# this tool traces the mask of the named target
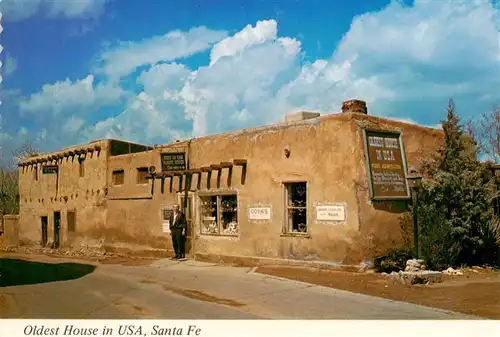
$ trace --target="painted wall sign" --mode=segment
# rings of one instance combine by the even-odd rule
[[[401,135],[397,133],[364,130],[364,138],[370,191],[372,199],[376,200],[403,199],[409,198],[409,190],[408,183],[406,179],[406,160]]]
[[[346,221],[346,209],[345,205],[341,204],[332,204],[330,205],[320,205],[316,206],[316,217],[318,221]]]
[[[177,152],[175,153],[161,153],[161,160],[162,170],[163,172],[176,171],[182,171],[187,169],[186,167],[186,163],[185,152]]]
[[[271,207],[251,207],[248,209],[249,215],[249,219],[252,220],[270,220],[271,218]]]
[[[45,165],[43,166],[42,167],[42,173],[45,174],[54,174],[58,173],[58,165]]]

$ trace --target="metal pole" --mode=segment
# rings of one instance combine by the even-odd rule
[[[416,259],[419,259],[419,238],[418,225],[418,197],[416,188],[412,188],[412,200],[413,208],[412,206],[413,214],[413,220],[414,242],[414,254]]]

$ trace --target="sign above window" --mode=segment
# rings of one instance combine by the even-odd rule
[[[161,160],[162,170],[163,172],[178,171],[183,171],[187,169],[185,152],[177,152],[175,153],[161,153]]]

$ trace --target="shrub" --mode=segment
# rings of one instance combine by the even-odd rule
[[[470,138],[464,135],[452,102],[449,103],[447,120],[442,123],[445,134],[445,144],[439,155],[424,168],[425,179],[420,193],[418,213],[421,222],[420,239],[422,253],[428,267],[432,269],[443,269],[449,266],[472,265],[490,263],[497,260],[499,243],[496,237],[498,231],[492,212],[491,202],[497,193],[490,170],[487,166],[478,161],[475,147]]]

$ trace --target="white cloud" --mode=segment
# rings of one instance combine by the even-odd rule
[[[73,135],[77,133],[84,126],[85,122],[83,119],[76,116],[71,116],[62,126],[62,132],[67,133],[65,134]]]
[[[27,134],[28,136],[29,130],[25,127],[21,127],[18,132],[18,135],[22,137],[26,136]]]
[[[157,64],[153,66],[148,70],[141,73],[137,80],[138,83],[143,85],[146,92],[162,95],[165,90],[180,90],[183,86],[187,78],[191,73],[189,69],[182,64],[174,63],[164,63],[160,64]]]
[[[98,67],[96,71],[102,72],[112,78],[119,78],[133,72],[139,67],[145,65],[151,65],[160,62],[167,62],[183,58],[201,52],[210,48],[212,44],[217,42],[224,38],[227,33],[223,31],[216,31],[208,29],[204,27],[193,28],[186,32],[178,31],[172,31],[163,36],[158,36],[151,38],[145,39],[139,42],[120,42],[118,46],[114,46],[111,50],[106,51],[101,55],[100,60],[102,66]]]
[[[4,70],[4,74],[7,76],[11,74],[16,70],[18,66],[17,64],[17,60],[14,58],[8,52],[6,55]]]
[[[86,108],[94,106],[98,106],[113,105],[118,103],[120,98],[125,94],[124,90],[113,85],[101,84],[94,85],[94,76],[89,74],[86,78],[73,82],[68,79],[52,84],[43,85],[41,92],[31,95],[27,100],[21,101],[20,106],[21,112],[38,112],[50,111],[54,114],[58,114],[62,111],[73,108]]]
[[[251,45],[264,43],[266,41],[276,39],[277,33],[277,22],[274,20],[267,20],[265,21],[259,21],[253,28],[251,25],[247,25],[244,29],[230,37],[226,38],[215,45],[211,50],[210,65],[214,64],[219,59],[226,56],[233,56],[242,51]]]
[[[102,13],[106,4],[110,0],[83,0],[71,1],[49,0],[2,0],[0,3],[0,10],[4,16],[4,20],[9,21],[20,21],[31,17],[40,12],[49,17],[55,18],[56,17],[74,18],[81,17],[97,17]]]
[[[412,99],[433,96],[448,96],[474,92],[487,92],[490,85],[498,83],[498,76],[490,76],[499,72],[499,33],[500,25],[499,8],[495,9],[489,0],[442,0],[438,1],[416,0],[413,6],[406,6],[400,2],[394,1],[386,8],[378,12],[364,14],[356,18],[334,54],[333,61],[338,63],[357,55],[357,62],[353,65],[354,71],[367,77],[375,75],[385,87],[397,88],[399,99]]]
[[[103,54],[103,71],[110,76],[119,77],[134,72],[139,66],[152,65],[135,78],[139,88],[120,114],[90,124],[86,116],[74,115],[75,137],[85,139],[113,137],[148,143],[168,142],[173,139],[227,131],[281,121],[286,113],[301,109],[326,113],[339,112],[343,100],[355,98],[366,100],[370,114],[389,117],[438,128],[438,121],[445,118],[447,100],[453,96],[460,114],[465,116],[479,113],[500,101],[500,85],[498,49],[499,44],[500,10],[486,1],[430,1],[416,0],[414,6],[405,6],[396,2],[379,11],[356,17],[331,58],[316,59],[304,64],[304,50],[296,39],[279,35],[277,23],[271,20],[260,22],[222,40],[223,34],[202,28],[210,37],[201,37],[202,33],[170,33],[162,37],[124,44]],[[31,96],[31,110],[36,111],[41,107],[55,111],[82,105],[81,100],[92,101],[95,106],[114,102],[108,95],[95,93],[109,87],[93,85],[93,77],[76,82],[61,82],[71,100],[53,99],[56,84],[44,88],[41,93]],[[217,41],[211,51],[209,64],[196,69],[190,69],[178,60],[184,56],[204,50]],[[49,131],[45,133],[48,140],[56,134]]]
[[[478,85],[483,93],[495,89],[484,85],[484,74],[478,77],[473,71],[484,69],[493,69],[498,66],[493,53],[498,32],[492,14],[494,10],[487,2],[463,3],[464,8],[450,12],[451,1],[431,4],[417,0],[414,7],[406,7],[396,2],[381,11],[367,14],[356,18],[331,59],[318,60],[300,67],[302,53],[299,42],[289,37],[278,37],[277,22],[271,20],[259,22],[253,27],[249,25],[239,32],[219,42],[212,48],[210,65],[187,74],[187,69],[180,66],[164,65],[165,69],[178,70],[180,75],[176,79],[185,82],[179,91],[179,81],[170,89],[172,77],[153,68],[140,76],[150,107],[140,106],[149,113],[142,116],[134,113],[135,118],[143,118],[142,125],[148,125],[147,114],[155,114],[157,123],[170,132],[188,131],[194,136],[281,121],[285,113],[299,109],[327,112],[339,112],[342,101],[352,98],[360,98],[367,101],[371,115],[388,115],[432,127],[438,127],[437,120],[429,123],[423,121],[430,119],[425,110],[419,115],[418,104],[400,111],[396,108],[406,100],[432,98],[447,101],[450,95],[465,95]],[[148,142],[148,136],[132,133],[122,128],[122,135]],[[461,45],[470,39],[480,52],[479,56],[475,50],[468,54]],[[488,35],[478,43],[471,31]],[[441,78],[442,73],[435,75],[432,71],[447,73],[447,80]],[[462,68],[461,58],[466,61],[467,69]],[[479,65],[471,59],[485,61]],[[131,113],[128,109],[120,118]],[[472,30],[462,28],[464,23]],[[473,26],[477,20],[479,27]],[[159,94],[163,88],[163,97]]]

